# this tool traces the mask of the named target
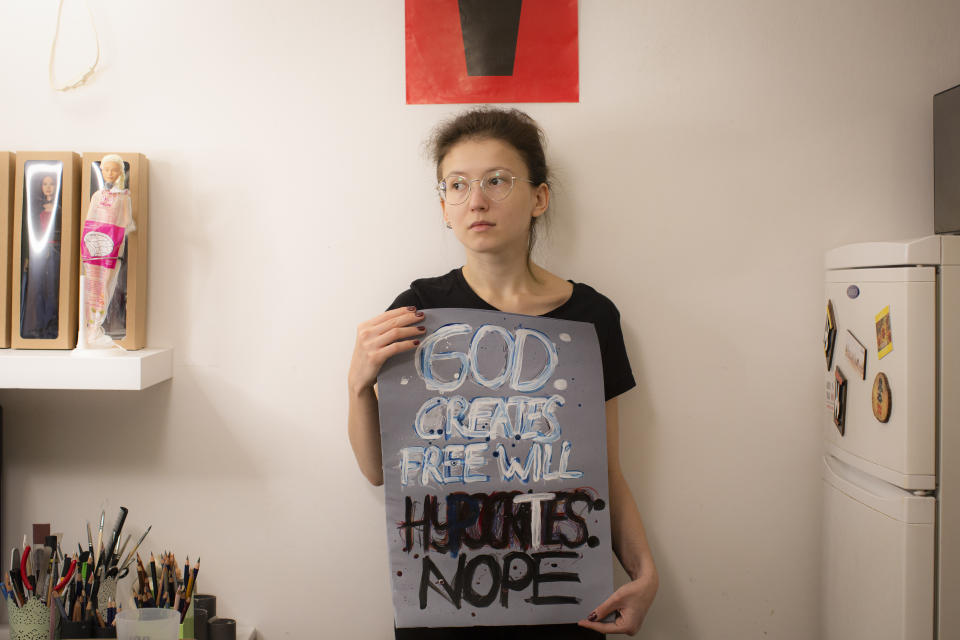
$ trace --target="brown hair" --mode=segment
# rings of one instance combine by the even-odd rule
[[[473,139],[496,139],[511,145],[521,156],[529,173],[529,178],[536,187],[544,183],[549,187],[549,171],[545,155],[545,135],[536,122],[527,114],[517,109],[506,109],[487,107],[481,107],[466,111],[449,120],[440,123],[435,129],[428,143],[431,156],[435,163],[438,181],[443,178],[440,167],[444,158],[453,146],[462,141]],[[540,217],[531,219],[527,253],[528,264],[537,236],[537,228]]]

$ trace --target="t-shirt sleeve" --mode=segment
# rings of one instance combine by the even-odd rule
[[[413,306],[419,309],[423,307],[417,295],[412,289],[408,289],[398,295],[388,308],[387,311],[403,307]]]
[[[605,400],[609,400],[622,394],[636,385],[627,353],[620,322],[620,313],[610,301],[610,313],[604,324],[603,335],[598,336],[601,345],[602,365],[604,377]]]

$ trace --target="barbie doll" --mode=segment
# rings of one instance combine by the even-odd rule
[[[131,200],[126,184],[124,162],[120,156],[112,154],[104,157],[99,163],[104,185],[92,196],[81,237],[81,248],[83,292],[81,322],[83,327],[81,348],[112,346],[113,341],[104,331],[103,324],[115,290],[126,234],[135,230]]]
[[[20,333],[23,338],[38,339],[54,339],[58,337],[59,313],[60,221],[60,194],[58,186],[59,176],[47,173],[40,178],[38,194],[31,189],[24,199],[22,242],[22,261]]]

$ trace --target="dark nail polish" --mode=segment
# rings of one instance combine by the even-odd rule
[[[595,621],[597,618],[597,614],[596,612],[592,612],[588,617],[588,620],[591,621]]]
[[[417,329],[422,332],[426,330],[425,326],[418,326]]]
[[[422,311],[418,311],[416,314],[416,317],[420,318],[424,317],[424,313]]]
[[[405,308],[409,311],[415,311],[416,309],[417,308],[413,306],[409,306]]]
[[[415,346],[420,344],[420,341],[418,340],[414,340],[413,343]]]

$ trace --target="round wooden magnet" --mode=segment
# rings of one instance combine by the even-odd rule
[[[873,385],[872,392],[872,405],[873,413],[877,420],[885,424],[889,419],[891,410],[891,393],[888,380],[884,373],[881,372],[876,375]]]

